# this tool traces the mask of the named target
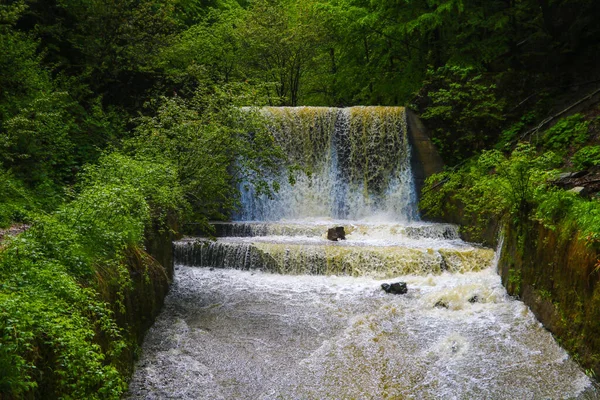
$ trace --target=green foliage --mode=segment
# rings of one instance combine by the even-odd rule
[[[552,187],[544,185],[537,190],[535,196],[537,201],[537,205],[535,211],[535,218],[544,222],[547,227],[555,228],[557,224],[564,220],[572,206],[578,201],[579,196],[575,193],[562,190]]]
[[[514,293],[519,294],[521,290],[521,285],[522,281],[521,270],[510,269],[509,272],[508,278],[508,282],[511,288],[512,293]]]
[[[146,229],[154,219],[165,219],[168,214],[177,215],[183,205],[179,199],[182,191],[178,183],[177,172],[172,165],[133,159],[120,154],[109,154],[102,157],[98,165],[86,167],[75,199],[51,214],[37,217],[29,230],[12,240],[0,254],[0,338],[3,345],[0,351],[0,395],[17,398],[43,394],[45,398],[119,399],[126,387],[119,359],[120,352],[126,345],[109,306],[100,299],[98,277],[102,270],[112,270],[119,291],[127,290],[130,284],[129,272],[123,266],[125,249],[140,247]],[[99,344],[98,338],[103,338],[107,343]]]
[[[43,94],[31,102],[28,107],[22,108],[17,115],[7,121],[5,125],[8,144],[7,152],[4,156],[4,161],[12,163],[16,166],[12,169],[30,184],[35,185],[49,180],[53,183],[63,183],[72,175],[71,168],[75,166],[74,153],[74,144],[70,139],[71,133],[79,128],[67,110],[74,105],[69,101],[67,93],[52,93],[48,95]]]
[[[274,83],[274,94],[268,93],[271,104],[295,106],[299,104],[302,75],[307,73],[315,64],[313,61],[319,48],[321,39],[321,27],[317,22],[312,11],[312,2],[308,1],[288,2],[290,1],[256,0],[252,4],[241,31],[244,46],[248,49],[253,71],[252,78]]]
[[[26,9],[23,1],[17,1],[10,4],[0,4],[0,72],[0,105],[0,156],[2,152],[3,143],[2,132],[2,125],[5,119],[17,112],[19,108],[36,96],[40,92],[50,89],[51,84],[49,74],[39,64],[40,58],[37,52],[38,44],[32,36],[14,29],[15,25]]]
[[[565,191],[555,188],[548,187],[546,188],[541,188],[537,191],[535,196],[537,205],[533,217],[551,229],[558,229],[566,235],[566,239],[570,239],[574,233],[577,237],[596,249],[600,247],[600,204],[595,200],[591,200],[584,198],[573,192]]]
[[[423,0],[399,1],[335,0],[110,0],[15,0],[0,4],[0,226],[32,219],[32,212],[42,210],[49,214],[38,217],[29,232],[9,244],[0,257],[0,397],[118,398],[125,384],[116,367],[117,348],[124,345],[105,304],[100,301],[93,281],[100,268],[113,272],[119,285],[126,288],[129,280],[122,263],[124,249],[139,246],[150,224],[164,228],[165,219],[186,216],[198,221],[226,217],[235,206],[239,181],[248,177],[265,192],[275,191],[259,179],[267,171],[279,171],[282,154],[273,142],[258,111],[240,106],[313,104],[342,106],[356,104],[405,105],[419,91],[416,99],[447,162],[453,164],[493,144],[502,128],[506,101],[516,104],[545,85],[571,84],[569,77],[588,76],[595,66],[571,67],[575,60],[591,60],[598,52],[600,29],[593,16],[600,14],[600,3],[587,0],[559,1],[492,1]],[[449,172],[437,177],[449,180],[442,190],[428,194],[422,204],[440,210],[453,190],[470,213],[483,220],[499,214],[519,218],[529,215],[551,225],[570,221],[596,241],[598,221],[594,204],[545,186],[553,156],[534,154],[531,148],[518,147],[509,159],[499,152],[487,152],[455,174]],[[559,122],[543,139],[549,149],[575,151],[588,137],[584,120],[573,117]],[[527,117],[503,132],[501,148],[506,150],[533,118]],[[591,146],[574,154],[574,166],[596,165],[599,151]],[[116,348],[96,347],[98,337],[110,338]],[[107,154],[106,150],[123,147],[120,153]],[[566,80],[555,83],[557,70]]]
[[[124,186],[134,188],[140,192],[148,206],[154,222],[164,223],[169,215],[178,219],[182,219],[184,214],[189,211],[189,205],[185,200],[185,193],[179,181],[178,168],[166,159],[159,163],[151,160],[136,159],[114,152],[102,156],[97,164],[89,165],[85,168],[79,184],[84,189],[84,193],[90,191],[89,187],[112,185],[116,187]]]
[[[96,160],[100,151],[98,147],[103,147],[115,137],[115,132],[119,132],[119,117],[110,112],[105,112],[96,101],[88,112],[84,111],[67,93],[59,92],[41,93],[21,108],[19,112],[4,122],[4,130],[0,137],[4,145],[0,150],[0,163],[11,167],[13,174],[35,192],[44,209],[51,210],[63,201],[63,185],[72,183],[82,164]]]
[[[320,48],[322,33],[321,25],[315,17],[311,1],[292,2],[284,0],[270,1],[253,1],[247,10],[235,4],[206,12],[199,22],[177,36],[172,46],[162,51],[161,60],[167,72],[183,93],[191,94],[190,89],[203,82],[207,75],[213,83],[250,82],[263,92],[271,105],[296,105],[300,102],[302,77],[311,73],[311,68],[318,68],[315,59]]]
[[[117,0],[113,1],[95,0],[62,0],[53,2],[39,1],[29,1],[25,23],[39,35],[41,46],[45,53],[44,61],[52,66],[64,90],[69,90],[73,96],[87,106],[89,101],[99,96],[110,104],[126,108],[139,107],[145,99],[146,93],[155,83],[155,59],[160,50],[169,43],[170,35],[176,32],[175,1],[139,0]]]
[[[447,206],[449,198],[464,205],[464,211],[482,230],[486,225],[487,221],[492,218],[527,218],[539,200],[536,195],[545,189],[544,183],[555,175],[554,169],[561,161],[551,152],[538,155],[533,146],[520,144],[508,158],[498,150],[485,151],[478,157],[457,171],[434,175],[427,180],[420,206],[430,216],[442,215]],[[446,180],[445,184],[438,189],[432,189],[433,185],[442,180]]]
[[[245,79],[246,75],[243,68],[242,41],[242,33],[240,29],[246,12],[239,7],[231,7],[230,9],[220,10],[210,10],[199,23],[193,25],[175,38],[170,46],[165,48],[160,54],[160,62],[164,67],[167,74],[178,87],[178,93],[184,95],[192,95],[199,82],[205,81],[207,76],[213,82],[226,82]]]
[[[582,148],[575,153],[572,158],[572,162],[574,167],[579,170],[583,170],[595,166],[600,165],[600,146],[587,146]]]
[[[589,135],[588,131],[590,122],[586,120],[582,114],[576,114],[562,119],[549,129],[546,132],[543,138],[543,143],[546,148],[556,151],[563,152],[572,147],[576,147],[584,143],[588,139]]]
[[[3,345],[0,363],[0,393],[4,396],[16,398],[28,397],[28,393],[43,393],[46,398],[118,398],[125,387],[125,382],[114,366],[106,363],[111,357],[115,356],[122,345],[121,338],[107,305],[100,301],[96,292],[80,285],[59,261],[52,258],[47,247],[57,247],[71,241],[71,237],[58,235],[51,237],[41,234],[38,228],[13,241],[0,257],[0,335]],[[92,340],[100,332],[112,341],[112,348],[105,352]],[[13,366],[7,373],[2,364],[9,362]],[[52,244],[45,240],[56,240]]]
[[[600,204],[596,199],[589,200],[574,192],[562,190],[549,183],[556,178],[561,159],[552,152],[538,154],[532,145],[519,144],[509,157],[496,150],[487,151],[458,170],[453,172],[448,171],[428,178],[419,207],[429,216],[441,216],[448,212],[456,212],[448,208],[453,204],[461,204],[468,220],[474,221],[475,229],[483,229],[489,219],[511,218],[515,221],[535,220],[541,222],[546,228],[559,229],[565,235],[577,234],[578,238],[584,240],[590,245],[596,247],[600,246]],[[439,181],[446,182],[438,188],[432,188]]]
[[[503,130],[498,141],[495,146],[496,149],[506,151],[510,150],[515,141],[518,139],[518,135],[522,132],[523,128],[529,124],[534,121],[535,116],[533,112],[528,112],[520,118],[520,120],[512,125],[507,129]]]
[[[482,75],[476,73],[474,69],[455,66],[447,66],[436,70],[429,70],[418,100],[423,113],[422,118],[426,120],[429,127],[432,131],[432,139],[437,146],[443,158],[452,165],[489,146],[497,140],[498,126],[503,120],[503,104],[495,95],[496,85],[484,83]]]
[[[13,222],[27,222],[29,213],[36,208],[32,195],[26,189],[20,181],[14,178],[11,173],[0,168],[0,228],[8,227]]]
[[[127,149],[141,157],[158,162],[168,160],[174,164],[178,170],[184,198],[191,204],[198,222],[205,222],[209,219],[222,219],[236,206],[237,192],[237,183],[247,177],[268,192],[274,188],[266,188],[261,178],[266,170],[277,171],[283,156],[266,128],[264,119],[256,109],[238,107],[255,94],[244,85],[202,86],[193,98],[187,101],[181,98],[162,98],[152,103],[156,110],[156,117],[141,117],[133,139],[127,142]]]
[[[115,356],[122,342],[107,305],[98,300],[97,295],[93,290],[82,287],[65,271],[63,266],[51,260],[42,260],[37,252],[36,239],[29,234],[4,251],[0,260],[1,281],[0,302],[0,337],[3,345],[0,362],[0,394],[15,398],[26,398],[31,393],[42,393],[45,398],[63,398],[118,399],[125,387],[125,382],[113,365],[106,364],[110,357]],[[93,343],[93,337],[100,331],[114,342],[111,349],[104,355],[99,346]],[[5,368],[8,361],[12,367],[8,372]],[[8,273],[18,268],[19,273]]]

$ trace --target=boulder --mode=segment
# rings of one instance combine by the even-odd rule
[[[580,195],[584,197],[589,197],[600,192],[600,166],[595,166],[588,170],[575,172],[568,172],[562,173],[551,183],[563,189]]]
[[[343,226],[339,227],[337,227],[328,229],[327,235],[327,239],[333,241],[341,240],[345,240],[345,231]]]
[[[397,282],[392,284],[384,283],[381,285],[382,289],[387,293],[396,294],[406,294],[408,290],[407,288],[407,284],[404,282]]]
[[[567,191],[572,192],[578,194],[583,194],[584,190],[585,192],[585,187],[581,186],[578,186],[574,187]]]

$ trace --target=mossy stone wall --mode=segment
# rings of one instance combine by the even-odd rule
[[[600,287],[599,283],[600,274],[597,267],[599,253],[576,235],[572,237],[559,229],[552,230],[535,221],[525,223],[510,223],[505,226],[503,244],[498,269],[509,294],[519,296],[531,309],[548,330],[552,332],[563,347],[585,368],[594,371],[596,376],[600,376]]]

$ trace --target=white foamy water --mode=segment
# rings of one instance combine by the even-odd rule
[[[246,271],[197,268],[177,266],[175,281],[164,310],[146,337],[141,358],[130,386],[132,399],[546,399],[595,398],[588,378],[557,344],[524,304],[507,296],[498,276],[492,269],[462,274],[443,273],[437,276],[402,276],[410,289],[405,296],[386,295],[380,288],[381,280],[328,276],[295,276]]]
[[[219,231],[231,234],[239,233],[239,236],[221,237],[215,241],[196,238],[185,239],[174,243],[175,257],[181,265],[223,268],[246,269],[297,275],[306,274],[367,276],[385,278],[408,274],[438,274],[444,271],[459,272],[477,271],[491,266],[494,258],[493,250],[467,244],[459,239],[455,226],[444,224],[413,223],[408,225],[355,223],[351,221],[334,221],[345,226],[347,240],[331,241],[326,239],[327,226],[320,222],[312,224],[307,222],[300,223],[296,221],[291,223],[261,224],[234,223],[220,224]],[[254,232],[259,236],[248,236]],[[454,239],[442,239],[449,236]]]

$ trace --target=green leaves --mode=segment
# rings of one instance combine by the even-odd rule
[[[104,155],[100,158],[98,164],[86,166],[80,180],[79,185],[82,189],[84,194],[104,191],[109,186],[116,188],[134,188],[143,198],[145,202],[142,209],[147,209],[153,221],[159,225],[165,222],[168,215],[181,217],[187,211],[189,206],[185,200],[185,193],[179,182],[179,176],[177,166],[165,159],[160,162],[138,156],[138,160],[117,152]],[[144,214],[140,216],[140,221],[147,222],[148,217]]]
[[[550,149],[563,152],[572,146],[582,145],[588,138],[588,133],[589,121],[586,121],[583,115],[579,114],[576,114],[562,119],[549,129],[546,132],[543,139],[544,146]]]
[[[25,222],[28,218],[28,214],[36,208],[32,194],[26,189],[22,183],[14,177],[11,173],[0,168],[0,228],[8,227],[12,222]]]
[[[31,283],[9,294],[0,293],[0,390],[1,394],[16,398],[23,398],[40,386],[54,388],[54,392],[48,392],[43,395],[63,398],[110,399],[118,399],[125,388],[125,382],[113,366],[105,364],[105,358],[100,348],[90,343],[95,334],[93,320],[95,316],[88,313],[86,309],[89,304],[106,311],[106,306],[87,294],[85,289],[78,287],[69,276],[58,271],[51,273],[52,264],[31,274]],[[68,286],[69,297],[64,297],[50,289],[43,289],[48,281],[54,287],[62,285]],[[52,369],[35,367],[38,362],[52,364]],[[120,337],[106,332],[112,340],[119,341]],[[49,353],[40,353],[42,348],[51,349]],[[11,362],[11,369],[5,367],[7,362]]]
[[[447,212],[456,212],[451,206],[460,204],[469,218],[477,223],[474,230],[484,230],[490,220],[500,220],[504,218],[512,218],[516,220],[537,220],[550,229],[559,228],[563,235],[571,235],[597,248],[600,244],[600,203],[595,199],[587,199],[574,192],[562,190],[550,183],[557,178],[558,168],[562,163],[563,159],[551,151],[539,154],[534,147],[528,144],[519,144],[509,157],[497,150],[486,151],[455,172],[445,172],[428,178],[420,206],[429,216],[439,216]],[[441,186],[433,188],[440,180],[446,182]],[[595,146],[583,148],[590,149],[590,154],[594,154]]]
[[[256,109],[239,107],[239,103],[246,102],[253,94],[246,85],[232,84],[216,86],[204,86],[199,88],[194,98],[187,100],[180,98],[162,98],[152,104],[156,109],[156,117],[140,117],[135,136],[127,142],[126,149],[140,158],[173,165],[177,171],[182,190],[181,197],[191,205],[195,219],[201,222],[211,219],[223,219],[235,207],[238,196],[236,184],[245,177],[259,181],[264,171],[276,171],[283,156],[266,127],[264,119]]]
[[[503,112],[504,103],[496,97],[496,86],[485,82],[482,76],[472,68],[466,68],[450,65],[434,70],[429,70],[426,80],[417,100],[423,113],[422,118],[426,120],[428,126],[432,131],[432,139],[436,143],[443,158],[451,165],[459,162],[494,143],[498,136],[500,123],[504,120]]]
[[[72,176],[71,168],[75,166],[74,147],[71,137],[78,128],[69,112],[68,108],[73,106],[66,93],[41,94],[26,107],[21,109],[19,113],[5,123],[9,145],[5,160],[16,164],[15,172],[26,179],[28,183],[34,185],[49,179],[54,183],[62,183]]]
[[[594,166],[600,165],[600,146],[587,146],[582,148],[575,153],[572,158],[572,162],[574,167],[578,170],[582,170],[587,169]]]
[[[182,194],[176,168],[170,163],[161,164],[145,160],[138,160],[116,153],[104,155],[98,165],[87,167],[77,188],[79,192],[72,202],[63,205],[54,213],[36,217],[31,228],[5,245],[0,255],[0,396],[15,398],[34,396],[41,390],[47,398],[81,399],[119,399],[126,387],[119,352],[132,343],[126,343],[109,305],[103,302],[100,294],[108,285],[114,293],[112,308],[124,312],[124,293],[131,289],[130,271],[124,265],[127,250],[141,247],[146,229],[162,225],[169,215],[176,216],[184,205],[180,199]]]
[[[447,211],[448,204],[462,204],[465,213],[478,223],[477,229],[484,230],[491,219],[513,218],[522,219],[531,217],[540,201],[540,194],[546,191],[546,182],[556,175],[555,169],[560,163],[560,159],[552,151],[538,155],[535,148],[527,144],[519,144],[509,157],[497,150],[484,151],[480,156],[472,160],[455,172],[445,172],[440,175],[435,175],[428,179],[420,205],[428,215],[438,216]],[[442,180],[446,182],[440,187],[433,189],[434,184]]]

